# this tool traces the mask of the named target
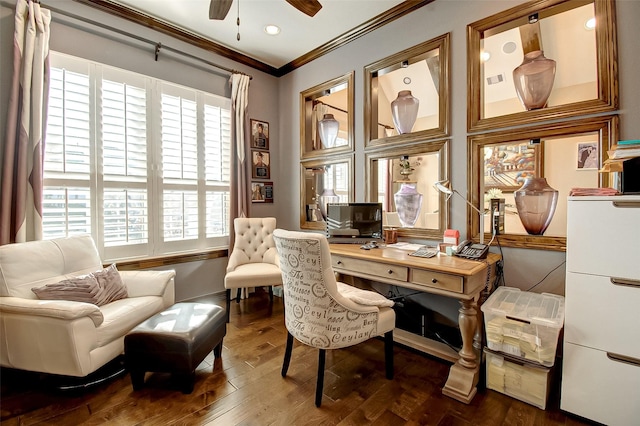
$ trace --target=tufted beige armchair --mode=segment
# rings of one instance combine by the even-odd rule
[[[285,323],[288,334],[281,376],[286,377],[292,352],[294,338],[303,344],[319,349],[319,356],[315,403],[319,408],[322,399],[325,358],[326,350],[337,349],[355,345],[377,336],[384,336],[384,346],[386,375],[387,379],[393,379],[393,332],[395,325],[394,303],[378,293],[359,289],[337,281],[331,263],[331,256],[326,236],[316,233],[309,233],[276,229],[274,233],[274,238],[280,258],[284,290]]]
[[[273,286],[282,285],[282,277],[279,265],[279,261],[272,235],[276,227],[276,218],[236,218],[234,221],[235,241],[233,249],[230,255],[224,282],[226,291],[227,307],[227,322],[229,321],[231,294],[231,289],[237,289],[236,301],[239,302],[242,288],[262,286],[268,286],[271,299],[273,301]]]

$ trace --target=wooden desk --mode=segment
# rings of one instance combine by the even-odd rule
[[[393,248],[383,248],[367,250],[360,249],[360,245],[342,244],[330,244],[333,270],[338,273],[350,276],[459,299],[461,306],[458,319],[463,345],[458,354],[445,344],[396,328],[394,332],[394,341],[455,363],[451,367],[448,379],[443,389],[443,394],[465,403],[470,403],[476,393],[480,367],[479,358],[481,346],[481,338],[482,316],[478,306],[480,295],[487,285],[492,285],[495,278],[495,265],[501,258],[498,254],[490,253],[486,260],[474,261],[451,256],[440,255],[432,258],[422,258],[409,256],[410,251]]]

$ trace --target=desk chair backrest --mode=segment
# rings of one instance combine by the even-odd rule
[[[376,306],[366,306],[354,303],[339,293],[333,269],[331,265],[331,256],[328,243],[324,235],[278,229],[273,233],[280,259],[280,265],[283,279],[285,310],[285,324],[290,334],[304,344],[321,349],[333,349],[351,346],[379,335],[377,330],[379,310]]]

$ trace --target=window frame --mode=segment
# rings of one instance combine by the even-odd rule
[[[161,255],[228,247],[229,235],[230,160],[231,142],[231,100],[218,95],[84,59],[51,51],[51,68],[62,68],[87,75],[89,79],[90,108],[88,121],[89,125],[90,171],[77,176],[84,178],[77,182],[90,190],[90,232],[102,257],[106,261],[144,257],[156,257]],[[119,175],[104,175],[102,125],[102,80],[131,84],[146,91],[146,177]],[[174,180],[170,183],[163,181],[162,142],[162,93],[180,96],[195,102],[197,165],[197,178],[187,183]],[[147,243],[108,244],[105,240],[104,191],[113,190],[141,189],[146,190],[147,200]],[[168,188],[195,191],[198,201],[196,212],[198,219],[196,238],[165,241],[162,214],[164,205],[163,194]],[[220,166],[219,180],[206,180],[210,175],[206,174],[205,130],[212,130],[221,132],[208,140],[218,145]],[[73,186],[74,180],[72,175],[62,172],[55,173],[45,170],[44,189]],[[205,123],[206,117],[212,117],[207,105],[219,109],[215,124]],[[207,202],[212,192],[222,192],[222,205]],[[223,227],[213,226],[207,222],[212,216],[217,216]],[[214,228],[220,230],[219,235],[206,236]],[[56,238],[61,235],[47,236],[45,227],[45,238]],[[78,234],[65,229],[65,235]],[[68,216],[64,219],[68,224]]]

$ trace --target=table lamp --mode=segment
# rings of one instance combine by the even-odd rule
[[[478,213],[480,217],[479,226],[479,234],[480,232],[479,240],[480,244],[484,244],[484,219],[485,213],[479,209],[467,200],[464,196],[454,189],[450,188],[450,183],[447,179],[443,181],[439,181],[434,184],[435,189],[436,189],[440,192],[447,194],[449,199],[454,193],[461,197],[462,199]]]

